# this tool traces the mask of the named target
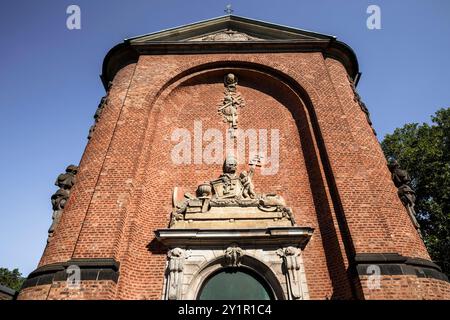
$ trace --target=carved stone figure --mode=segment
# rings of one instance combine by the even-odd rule
[[[232,180],[236,178],[236,171],[237,163],[236,159],[232,156],[229,155],[225,160],[223,166],[223,173],[220,177],[223,183],[223,194],[226,195],[230,194],[230,192],[234,191],[234,187],[232,183]]]
[[[367,121],[372,128],[372,132],[373,131],[375,135],[377,135],[375,130],[374,130],[372,126],[372,122],[370,117],[370,113],[367,107],[361,98],[357,91],[354,83],[350,76],[348,76],[348,79],[350,83],[354,96],[354,101],[358,103],[361,109],[365,114]]]
[[[282,257],[287,280],[288,289],[289,295],[290,293],[292,299],[301,299],[301,288],[299,272],[300,270],[300,263],[299,259],[300,251],[298,248],[292,247],[288,247],[277,250],[277,254]]]
[[[167,282],[168,280],[167,291],[167,300],[177,300],[181,298],[182,277],[183,273],[184,266],[184,262],[188,255],[187,254],[186,250],[179,248],[175,248],[168,251],[168,275]]]
[[[95,124],[96,123],[97,123],[100,118],[102,112],[104,108],[108,101],[107,98],[107,96],[103,96],[105,97],[102,97],[100,102],[94,115]]]
[[[68,199],[70,194],[70,189],[66,189],[60,188],[51,196],[52,208],[54,211],[58,211],[63,210]]]
[[[59,175],[56,180],[55,185],[63,189],[64,189],[68,190],[72,188],[76,181],[76,179],[75,175],[77,174],[78,170],[78,166],[73,165],[69,165],[66,169],[65,173]]]
[[[243,198],[250,198],[254,199],[256,195],[254,191],[254,186],[252,182],[250,174],[246,174],[248,173],[246,171],[242,171],[240,175],[240,179],[242,183],[243,187],[243,189],[242,194]]]
[[[394,184],[398,189],[398,195],[400,199],[406,208],[415,227],[419,230],[420,226],[415,217],[415,210],[414,208],[416,199],[416,195],[414,191],[411,186],[411,179],[409,175],[406,170],[402,170],[396,160],[392,159],[388,162],[388,167],[391,172]]]
[[[230,73],[225,76],[224,81],[225,91],[225,95],[221,105],[219,106],[218,111],[223,117],[225,122],[229,123],[229,130],[232,137],[235,137],[235,129],[237,129],[238,121],[238,107],[244,107],[245,104],[243,99],[240,94],[236,90],[237,82],[237,78],[234,74]]]
[[[226,30],[224,31],[218,32],[210,35],[199,38],[195,38],[188,40],[191,41],[249,41],[262,40],[259,38],[257,38],[249,35],[245,33],[239,32],[232,30]]]
[[[96,124],[95,124],[91,126],[89,130],[89,132],[87,138],[89,140],[91,139],[95,130],[96,126]]]
[[[248,173],[245,170],[241,172],[240,177],[241,182],[243,186],[242,195],[243,198],[248,198],[255,199],[256,195],[255,191],[254,190],[254,186],[252,180],[255,170],[256,166],[260,166],[261,157],[259,156],[255,157],[250,164],[250,169]]]
[[[283,215],[283,217],[291,221],[292,226],[295,226],[296,222],[291,208],[284,206],[281,208]]]
[[[256,168],[260,166],[261,157],[256,157],[250,162],[248,171],[244,170],[238,176],[237,171],[237,159],[232,155],[228,155],[225,160],[223,166],[223,172],[218,179],[200,184],[196,191],[196,197],[185,192],[183,200],[178,201],[177,188],[174,189],[173,200],[173,208],[170,221],[170,227],[181,226],[184,228],[194,226],[190,223],[194,220],[207,220],[202,214],[206,213],[210,214],[217,213],[218,217],[217,219],[222,221],[227,220],[234,221],[235,217],[244,220],[242,212],[247,212],[261,220],[268,219],[274,221],[278,221],[284,226],[295,226],[295,220],[291,209],[287,207],[283,198],[279,195],[273,193],[265,194],[257,194],[252,181]]]
[[[237,112],[238,104],[231,94],[227,93],[229,94],[226,94],[223,101],[223,105],[217,110],[222,113],[224,117],[224,120],[229,123],[231,129],[237,129],[238,116]]]
[[[241,260],[244,254],[244,250],[239,247],[235,244],[233,244],[233,245],[227,248],[224,253],[225,262],[225,266],[230,267],[239,267],[241,264]]]
[[[94,115],[94,124],[90,127],[88,137],[86,138],[91,139],[96,127],[96,125],[100,119],[102,113],[104,108],[108,103],[109,92],[113,84],[114,83],[110,81],[108,84],[107,93],[106,95],[102,97],[100,102]]]
[[[51,196],[52,207],[53,211],[52,218],[52,223],[48,231],[49,235],[49,242],[53,234],[55,229],[58,224],[66,203],[70,195],[70,191],[76,181],[76,175],[78,171],[78,167],[74,165],[69,165],[66,169],[65,173],[59,175],[56,180],[55,185],[60,188]]]
[[[238,81],[236,76],[234,74],[230,73],[225,76],[224,81],[225,86],[229,93],[230,92],[236,92],[236,88],[237,84]]]
[[[184,220],[184,215],[187,209],[189,203],[189,199],[185,194],[185,198],[183,202],[177,203],[176,200],[177,188],[175,188],[173,194],[173,209],[171,215],[170,223],[169,227],[171,227],[178,221]]]

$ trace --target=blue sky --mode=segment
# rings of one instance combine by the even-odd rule
[[[2,42],[0,56],[0,212],[0,267],[18,268],[25,276],[35,268],[44,249],[52,212],[50,198],[57,188],[52,184],[69,163],[78,164],[87,142],[86,138],[96,107],[104,91],[99,78],[103,58],[110,48],[125,38],[156,31],[223,15],[226,4],[231,3],[237,15],[332,35],[350,45],[357,54],[362,75],[358,90],[369,109],[379,138],[408,122],[426,122],[437,109],[449,106],[450,96],[450,33],[450,0],[371,1],[357,0],[274,1],[270,0],[232,1],[168,0],[162,1],[74,0],[6,1],[0,3],[0,38]],[[67,30],[66,25],[66,9],[72,3],[81,7],[81,30]],[[381,7],[381,30],[369,30],[366,26],[367,8],[371,3]]]

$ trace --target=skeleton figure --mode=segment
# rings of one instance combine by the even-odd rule
[[[231,92],[235,92],[236,90],[237,82],[237,78],[234,74],[230,73],[225,76],[224,83],[227,90]]]
[[[223,102],[223,106],[222,106],[217,110],[223,114],[225,122],[229,123],[230,129],[237,129],[238,118],[237,109],[239,105],[239,104],[235,98],[229,93],[227,93],[224,98]]]
[[[224,122],[229,123],[229,131],[232,137],[236,137],[235,132],[237,128],[238,120],[238,107],[244,107],[245,104],[243,99],[236,89],[237,83],[237,78],[234,74],[230,73],[225,76],[224,81],[225,91],[225,95],[220,106],[219,105],[218,112],[223,116]]]

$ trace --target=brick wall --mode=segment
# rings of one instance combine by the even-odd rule
[[[21,291],[18,300],[109,300],[114,298],[115,294],[116,284],[112,281],[105,281],[82,281],[79,289],[68,288],[65,281],[54,282],[53,284],[43,285],[27,288]]]
[[[362,277],[361,281],[365,299],[370,300],[420,300],[441,299],[450,300],[450,287],[447,282],[439,280],[426,278],[420,278],[413,276],[401,276],[391,275],[389,276],[382,276],[379,289],[377,288],[369,289],[368,286],[367,276]]]

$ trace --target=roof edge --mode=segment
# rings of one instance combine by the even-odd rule
[[[278,52],[321,52],[326,56],[336,59],[344,65],[350,77],[355,81],[359,81],[359,66],[356,55],[350,46],[339,40],[334,36],[317,33],[305,30],[299,29],[234,15],[226,15],[178,27],[168,29],[135,37],[125,39],[123,42],[113,47],[105,56],[102,67],[102,73],[100,76],[106,91],[109,83],[120,69],[131,63],[137,63],[140,54],[191,54],[229,52],[243,53],[246,52],[276,52],[276,50],[281,50]],[[134,40],[143,37],[173,32],[175,30],[186,27],[206,25],[212,22],[216,22],[220,23],[233,20],[237,21],[256,24],[265,27],[280,29],[282,31],[297,33],[317,38],[315,39],[289,40],[276,40],[248,41],[238,43],[233,41],[207,42],[202,43],[198,42],[166,41],[134,42]]]

